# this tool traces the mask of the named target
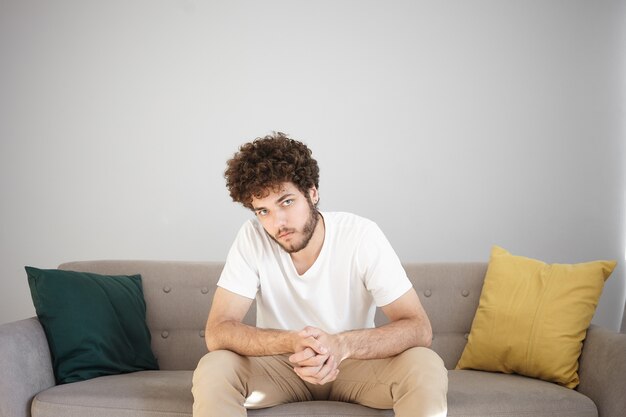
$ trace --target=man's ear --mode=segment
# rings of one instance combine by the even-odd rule
[[[317,205],[317,204],[319,200],[319,193],[316,187],[314,186],[309,189],[309,195],[310,199],[313,204],[313,205]]]

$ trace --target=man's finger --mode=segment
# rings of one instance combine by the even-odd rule
[[[306,335],[307,336],[316,338],[322,335],[323,333],[324,332],[319,329],[311,326],[308,326],[303,329],[301,333]]]
[[[300,341],[296,347],[296,354],[300,348],[303,352],[307,347],[312,349],[314,351],[319,354],[324,354],[328,353],[328,349],[318,340],[312,337],[307,337]]]
[[[321,367],[326,360],[328,359],[328,355],[322,355],[314,354],[314,356],[307,358],[307,359],[296,362],[295,362],[291,359],[294,355],[293,356],[289,358],[291,362],[296,364],[300,367]],[[296,359],[298,358],[293,358]]]
[[[319,375],[319,374],[323,367],[327,365],[329,360],[329,355],[319,355],[314,358],[315,360],[315,365],[309,366],[294,366],[294,371],[300,376],[313,377],[319,379],[324,375]],[[330,364],[333,364],[332,360]]]
[[[319,385],[319,381],[317,378],[305,375],[298,373],[298,377],[303,380],[312,384]]]
[[[289,357],[289,361],[293,363],[299,363],[307,360],[311,358],[316,356],[316,352],[312,349],[308,347],[303,350],[299,352],[297,352],[293,354]]]
[[[331,372],[323,379],[318,383],[321,385],[323,385],[329,382],[335,381],[339,373],[339,369],[335,369],[335,370]]]
[[[317,369],[313,368],[301,368],[302,374],[315,380],[317,384],[321,384],[324,379],[330,374],[332,378],[332,373],[334,373],[336,366],[332,357],[329,357],[325,364],[321,368]],[[313,373],[306,371],[313,371]]]
[[[334,359],[331,355],[323,366],[320,369],[314,376],[318,381],[320,381],[324,379],[327,375],[333,372],[336,368],[335,361],[334,363]]]
[[[306,344],[310,347],[316,352],[320,354],[325,354],[329,351],[328,350],[323,344],[316,339],[312,337],[310,337],[305,340]]]
[[[294,370],[297,375],[301,378],[303,379],[308,378],[314,380],[316,380],[315,376],[319,370],[312,367],[295,367]]]

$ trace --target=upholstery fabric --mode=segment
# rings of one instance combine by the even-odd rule
[[[587,397],[574,390],[568,389],[557,384],[517,375],[466,370],[449,371],[449,388],[448,397],[449,417],[504,417],[514,415],[519,416],[523,415],[535,417],[597,417],[597,409],[594,403]]]
[[[204,331],[209,309],[223,263],[180,262],[162,261],[87,261],[62,264],[59,269],[91,272],[95,273],[116,275],[141,274],[146,307],[146,322],[151,334],[152,349],[158,361],[160,370],[194,370],[199,360],[207,351],[204,335]],[[254,307],[244,321],[248,324],[255,325]]]
[[[56,417],[61,416],[70,417],[74,416],[107,417],[114,413],[121,416],[165,416],[170,417],[184,415],[191,415],[191,408],[193,401],[191,394],[191,371],[140,371],[130,374],[106,376],[70,384],[58,385],[37,395],[33,402],[33,415],[39,417]]]
[[[54,417],[62,415],[66,417],[81,417],[87,415],[91,417],[108,417],[113,411],[117,415],[140,417],[170,417],[191,416],[193,399],[191,393],[192,371],[142,371],[131,374],[108,376],[73,384],[59,385],[36,396],[33,405],[33,414],[39,417]],[[394,416],[389,410],[374,410],[356,405],[331,402],[309,402],[311,403],[290,404],[264,409],[248,411],[250,416],[325,416],[332,415],[361,416]]]
[[[562,264],[547,264],[540,261],[520,256],[515,256],[497,246],[492,249],[491,256],[480,299],[479,306],[473,321],[468,343],[456,369],[472,369],[520,374],[558,383],[572,389],[578,385],[578,361],[586,331],[591,321],[605,282],[615,267],[616,261],[599,261],[568,265]]]
[[[433,331],[433,340],[431,348],[437,352],[443,359],[447,369],[453,369],[459,360],[471,328],[472,320],[476,312],[484,278],[487,267],[486,263],[423,263],[405,265],[405,269],[428,315]],[[384,321],[382,313],[379,309],[379,325]]]
[[[90,273],[56,270],[48,270],[26,267],[32,297],[38,317],[45,331],[51,351],[54,374],[57,383],[70,383],[100,376],[159,368],[150,347],[150,334],[145,323],[145,306],[140,275],[102,275]]]
[[[113,411],[118,416],[149,417],[170,417],[191,416],[191,371],[143,371],[131,374],[108,376],[77,383],[57,386],[38,395],[34,400],[33,409],[35,417],[53,417],[62,415],[66,417],[109,417]],[[590,399],[575,391],[550,383],[516,375],[461,370],[449,372],[449,417],[501,417],[515,415],[527,415],[535,417],[597,417],[596,407]],[[250,416],[360,416],[393,416],[393,410],[377,410],[352,404],[320,401],[287,404],[265,409],[249,410]]]
[[[222,262],[131,261],[86,261],[61,264],[59,269],[115,275],[141,274],[146,305],[146,322],[152,336],[152,350],[157,358],[160,370],[194,370],[198,362],[207,351],[204,336],[204,330],[209,309],[223,264]],[[406,264],[405,269],[431,321],[434,335],[432,348],[442,357],[447,369],[453,369],[460,357],[470,331],[472,320],[477,308],[487,263],[434,263]],[[255,325],[255,310],[254,303],[243,321],[248,324]],[[375,320],[378,326],[387,321],[379,308]]]
[[[30,402],[35,394],[55,385],[55,381],[52,369],[50,353],[45,334],[41,325],[35,317],[24,320],[0,325],[0,368],[2,377],[0,379],[0,416],[23,417],[29,415]]]
[[[581,382],[577,390],[598,404],[598,411],[601,416],[622,416],[626,414],[626,395],[624,395],[625,385],[609,381],[618,381],[626,375],[626,339],[623,335],[598,326],[592,325],[587,332],[587,337],[584,344],[580,360],[580,367],[579,371]]]
[[[33,417],[113,417],[178,417],[191,416],[192,398],[190,391],[192,372],[198,361],[207,352],[202,333],[222,263],[146,261],[90,261],[64,264],[59,268],[106,274],[141,274],[147,306],[147,323],[152,335],[153,350],[159,357],[162,371],[149,371],[105,377],[54,387],[39,393],[33,403]],[[550,416],[598,417],[595,405],[577,391],[567,389],[557,385],[516,375],[469,371],[449,371],[449,417],[505,417]],[[477,308],[487,263],[408,263],[405,268],[433,324],[434,337],[433,348],[444,360],[448,369],[453,368],[461,355]],[[581,381],[593,374],[593,389],[582,391],[586,384],[581,384],[580,391],[595,401],[612,402],[619,408],[624,404],[616,400],[626,397],[611,391],[623,386],[623,369],[615,369],[617,376],[605,367],[614,367],[614,362],[626,364],[626,349],[620,348],[619,352],[605,352],[601,349],[584,349],[581,361]],[[272,408],[248,411],[250,416],[314,417],[349,416],[394,416],[392,410],[375,410],[357,405],[329,402],[312,402],[280,405]],[[609,417],[622,417],[623,407],[602,415]],[[254,324],[254,307],[244,320],[249,324]],[[611,340],[599,338],[594,344],[599,348]],[[386,321],[380,313],[377,317],[378,326]],[[590,341],[599,335],[593,330],[588,335]],[[606,359],[609,354],[615,355],[613,359]],[[23,417],[28,414],[14,414]]]

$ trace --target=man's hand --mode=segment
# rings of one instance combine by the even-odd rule
[[[343,347],[340,336],[328,334],[321,330],[313,327],[307,327],[298,334],[301,349],[294,349],[295,353],[288,359],[295,365],[294,370],[301,379],[310,383],[322,385],[328,382],[335,380],[339,372],[338,367],[341,362],[347,357],[347,353]],[[317,344],[311,343],[311,338],[315,340]]]

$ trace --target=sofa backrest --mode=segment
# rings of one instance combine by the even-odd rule
[[[153,349],[162,370],[193,370],[202,356],[207,352],[204,336],[204,329],[210,306],[223,265],[223,262],[210,262],[105,260],[73,262],[60,265],[59,269],[114,275],[141,274],[146,305],[147,325],[151,332]],[[454,368],[466,343],[478,302],[487,265],[486,263],[405,263],[404,267],[416,290],[432,324],[434,335],[432,348],[443,358],[448,369]],[[248,324],[255,325],[255,304],[243,321]],[[376,325],[384,324],[386,320],[379,308],[376,318]]]

